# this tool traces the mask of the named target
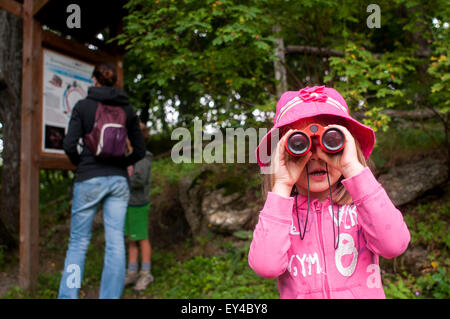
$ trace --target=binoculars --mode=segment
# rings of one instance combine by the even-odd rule
[[[290,155],[299,157],[305,155],[311,148],[313,143],[315,144],[319,144],[324,151],[328,153],[336,153],[342,150],[345,145],[345,136],[343,132],[336,128],[330,128],[326,129],[322,126],[318,124],[311,124],[303,130],[298,130],[291,133],[286,140],[285,144],[285,148]]]

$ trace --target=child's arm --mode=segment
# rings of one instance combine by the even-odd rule
[[[287,270],[288,260],[287,252],[291,244],[289,234],[292,218],[291,216],[294,202],[294,198],[288,198],[269,192],[263,209],[260,213],[258,222],[253,233],[253,239],[250,248],[248,259],[250,267],[260,276],[264,278],[275,278],[281,275]]]
[[[357,207],[358,215],[358,223],[362,226],[367,243],[367,247],[374,253],[382,256],[386,258],[392,258],[402,254],[406,249],[410,240],[410,234],[400,211],[394,206],[383,187],[376,179],[368,167],[358,174],[343,180],[342,183],[352,197],[354,203]]]
[[[272,191],[268,193],[264,208],[260,213],[258,224],[256,225],[248,257],[250,267],[260,276],[266,278],[274,278],[280,276],[287,270],[288,260],[287,252],[291,245],[289,233],[292,221],[292,214],[294,202],[294,198],[289,197],[293,186],[298,179],[306,164],[312,155],[311,151],[300,159],[292,159],[286,156],[286,152],[284,147],[286,139],[293,130],[291,129],[281,138],[277,145],[272,164],[274,183]]]

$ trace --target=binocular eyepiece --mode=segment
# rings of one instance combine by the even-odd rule
[[[336,153],[342,150],[345,145],[345,136],[343,132],[336,128],[330,128],[325,130],[324,127],[318,124],[311,124],[305,129],[292,132],[286,140],[285,148],[290,155],[299,157],[305,155],[311,148],[313,143],[318,143],[323,150],[328,153]]]

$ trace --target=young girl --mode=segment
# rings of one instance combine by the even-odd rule
[[[281,298],[385,298],[380,276],[379,257],[392,258],[402,254],[408,246],[410,235],[401,213],[395,207],[368,167],[366,162],[375,144],[374,131],[353,119],[349,114],[346,102],[336,90],[322,86],[283,93],[277,105],[274,126],[262,140],[256,151],[258,163],[262,168],[270,168],[270,174],[266,175],[267,198],[256,226],[248,257],[251,268],[260,276],[266,278],[278,278],[278,287]],[[315,142],[304,156],[293,156],[286,151],[286,140],[294,131],[303,130],[311,125],[339,129],[345,135],[345,146],[340,152],[332,154],[325,151]],[[271,140],[279,134],[281,138],[278,144],[271,144]]]

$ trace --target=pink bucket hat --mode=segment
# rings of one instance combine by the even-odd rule
[[[321,115],[329,115],[337,117],[344,121],[344,125],[357,140],[360,145],[365,158],[369,157],[374,147],[375,141],[375,136],[374,132],[371,128],[360,123],[350,116],[348,107],[344,99],[335,89],[323,86],[305,87],[299,91],[288,91],[283,94],[277,104],[273,128],[264,136],[256,149],[256,155],[257,161],[260,167],[266,167],[270,165],[271,150],[276,148],[279,138],[280,128],[302,119],[314,117]]]

